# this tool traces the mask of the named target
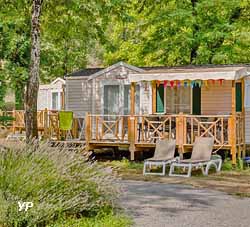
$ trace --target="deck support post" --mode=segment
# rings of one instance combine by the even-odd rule
[[[157,93],[157,89],[155,81],[153,81],[152,84],[152,112],[153,114],[156,113],[157,109],[156,111],[156,107],[157,103],[156,105]]]
[[[132,82],[130,88],[130,116],[128,120],[128,139],[130,144],[129,148],[130,154],[130,159],[133,160],[135,159],[135,127],[136,129],[135,122],[135,115],[134,117],[135,111],[135,84],[136,83]]]
[[[235,81],[232,81],[232,116],[229,121],[230,133],[230,139],[231,149],[232,161],[233,165],[236,165],[236,157],[237,153],[236,140],[236,88]]]

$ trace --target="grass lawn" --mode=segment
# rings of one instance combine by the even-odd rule
[[[49,227],[95,227],[128,227],[132,225],[132,221],[127,217],[122,215],[117,215],[110,213],[112,214],[106,214],[102,216],[98,216],[93,218],[89,218],[71,219],[63,220],[59,222],[46,226]]]
[[[230,163],[224,163],[222,169],[221,173],[211,172],[206,178],[201,174],[201,170],[193,171],[191,178],[172,177],[168,177],[167,175],[163,177],[159,176],[142,176],[143,162],[131,162],[125,159],[124,159],[120,161],[103,162],[102,165],[109,166],[113,168],[119,175],[122,179],[129,180],[139,180],[159,182],[165,183],[176,184],[187,184],[191,185],[195,187],[208,188],[222,191],[226,193],[243,197],[250,197],[250,168],[242,170],[234,169],[230,168]]]

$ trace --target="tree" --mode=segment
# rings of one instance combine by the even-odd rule
[[[40,82],[45,83],[50,82],[57,77],[61,77],[70,72],[81,69],[87,66],[90,53],[96,53],[95,45],[101,43],[105,42],[104,32],[107,24],[110,10],[113,6],[109,0],[105,1],[95,0],[90,1],[86,0],[49,0],[43,2],[43,12],[41,16],[41,48],[40,71]],[[30,38],[31,5],[32,0],[0,0],[0,57],[4,62],[5,67],[0,72],[2,74],[7,86],[11,87],[15,90],[16,96],[16,109],[23,109],[24,92],[29,74],[30,54],[31,45]]]
[[[121,1],[117,0],[119,3],[116,12],[112,13],[109,29],[106,31],[110,41],[105,44],[104,60],[106,64],[111,64],[120,60],[133,64],[141,66],[167,65],[169,66],[193,64],[219,64],[248,63],[250,60],[250,50],[249,33],[250,29],[249,16],[249,0],[208,0],[170,0],[166,1],[152,0],[131,0]]]
[[[37,121],[37,100],[39,85],[39,75],[40,53],[40,23],[41,9],[43,0],[33,0],[32,10],[31,29],[31,54],[30,71],[26,89],[25,106],[25,119],[26,137],[28,141],[32,138],[38,138]]]

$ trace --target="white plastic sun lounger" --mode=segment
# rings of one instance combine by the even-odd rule
[[[161,175],[161,176],[165,175],[166,171],[166,166],[167,164],[171,165],[170,164],[175,161],[174,154],[175,154],[176,142],[175,140],[159,140],[161,141],[157,141],[154,155],[153,157],[148,159],[144,161],[143,175]],[[151,168],[151,166],[162,166],[162,172],[155,172],[147,171],[147,168],[148,166],[150,170]]]
[[[214,138],[212,137],[197,137],[193,146],[192,154],[190,159],[179,160],[178,162],[172,163],[170,169],[169,176],[174,176],[191,177],[192,167],[201,168],[203,175],[207,176],[209,171],[210,167],[214,166],[215,167],[217,172],[221,170],[222,160],[221,158],[211,158],[213,146],[214,146]],[[181,167],[186,168],[188,169],[187,174],[180,174],[174,173],[175,169],[175,167]]]

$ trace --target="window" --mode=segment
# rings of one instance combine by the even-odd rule
[[[187,87],[172,87],[174,88],[167,87],[166,90],[166,113],[173,114],[177,114],[181,112],[190,114],[191,110],[191,88]]]
[[[58,92],[52,92],[52,110],[60,110],[60,93]]]

